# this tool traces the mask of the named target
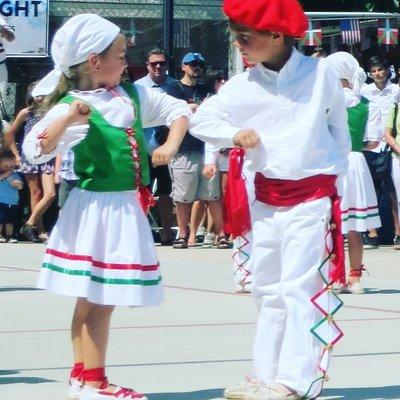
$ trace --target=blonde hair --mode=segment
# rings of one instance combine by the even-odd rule
[[[69,67],[69,76],[66,76],[63,72],[59,83],[52,93],[45,97],[42,108],[47,111],[53,106],[59,102],[69,91],[74,90],[80,90],[84,87],[90,87],[91,80],[89,71],[87,61],[83,61],[85,62]],[[117,38],[123,33],[119,33],[115,39],[102,51],[97,55],[103,59],[107,54]]]
[[[68,77],[63,73],[61,77],[60,81],[57,86],[52,93],[45,97],[42,107],[47,110],[59,102],[69,91],[78,89],[90,82],[89,72],[87,68],[87,61],[72,67],[70,67],[70,72]]]

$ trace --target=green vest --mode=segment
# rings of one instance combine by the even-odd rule
[[[352,145],[352,151],[358,152],[362,152],[363,144],[364,134],[368,118],[368,100],[362,97],[359,104],[355,105],[357,106],[347,108],[348,117],[348,121],[351,139]]]
[[[75,157],[74,170],[79,179],[77,186],[83,189],[91,191],[108,192],[135,190],[137,186],[131,148],[128,142],[128,137],[124,128],[115,127],[109,124],[98,110],[92,107],[89,118],[89,129],[85,138],[77,145],[72,148]],[[132,100],[135,111],[135,120],[132,126],[138,144],[140,163],[140,184],[149,185],[149,168],[146,148],[141,121],[139,97],[136,90],[132,84],[124,84],[123,88],[129,95]],[[77,99],[71,95],[67,95],[59,102],[70,104]]]

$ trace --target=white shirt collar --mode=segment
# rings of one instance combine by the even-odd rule
[[[293,47],[292,52],[288,60],[279,72],[274,71],[267,68],[261,63],[258,63],[255,68],[260,72],[262,76],[266,81],[271,83],[275,81],[279,78],[282,79],[287,75],[292,77],[296,70],[297,71],[303,56],[297,49]]]

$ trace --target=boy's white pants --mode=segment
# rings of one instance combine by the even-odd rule
[[[302,395],[306,394],[312,382],[322,375],[318,370],[323,348],[321,342],[316,339],[310,330],[324,315],[313,305],[310,299],[325,286],[317,269],[326,257],[325,238],[329,225],[331,206],[329,197],[289,207],[275,207],[256,201],[252,204],[253,230],[252,265],[253,269],[253,293],[259,305],[259,317],[253,353],[255,377],[267,384],[278,382],[287,386]]]

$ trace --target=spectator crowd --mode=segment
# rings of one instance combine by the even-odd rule
[[[229,149],[216,150],[187,132],[178,152],[173,158],[169,165],[150,166],[151,189],[158,202],[149,215],[156,241],[163,245],[181,249],[196,247],[227,249],[234,245],[229,233],[224,231],[223,204],[222,200],[226,183]],[[70,149],[43,164],[31,164],[24,155],[22,148],[24,138],[34,125],[43,115],[44,96],[32,96],[34,81],[28,88],[25,107],[17,113],[11,124],[3,120],[0,160],[0,242],[16,243],[20,240],[26,240],[36,243],[46,242],[50,230],[58,213],[78,179],[74,171],[74,152]],[[372,178],[382,220],[386,221],[389,230],[393,229],[394,249],[400,249],[399,199],[400,193],[400,140],[396,139],[397,125],[397,106],[400,89],[399,84],[395,83],[388,62],[378,56],[370,57],[366,70],[370,82],[362,85],[361,94],[368,104],[368,118],[365,128],[362,150]],[[146,62],[148,74],[135,81],[135,83],[186,101],[194,114],[200,104],[216,94],[228,79],[226,71],[206,66],[206,60],[199,52],[190,52],[182,58],[182,77],[179,81],[167,75],[167,54],[161,49],[155,48],[148,52]],[[167,125],[144,129],[149,161],[154,150],[165,142],[169,131]],[[363,233],[363,248],[368,249],[379,248],[379,229],[373,228]],[[318,51],[312,57],[326,57],[326,52]],[[382,159],[390,152],[389,156],[382,165]],[[245,66],[252,67],[250,63],[245,62]]]

